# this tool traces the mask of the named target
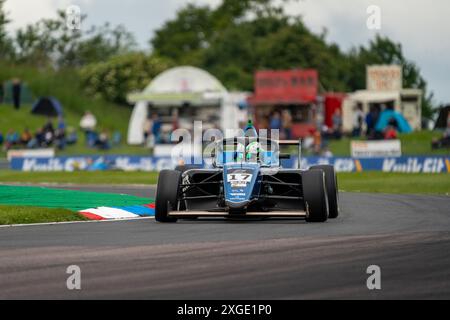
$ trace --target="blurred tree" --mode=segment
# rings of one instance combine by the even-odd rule
[[[135,41],[133,35],[120,25],[113,28],[107,23],[100,27],[93,26],[87,31],[69,29],[66,25],[66,15],[64,11],[59,11],[56,19],[42,19],[36,23],[28,25],[24,28],[18,30],[16,34],[15,41],[17,56],[17,61],[40,66],[51,64],[57,67],[80,66],[90,63],[101,61],[115,55],[132,51],[135,47]],[[85,16],[81,18],[84,20]]]
[[[13,57],[14,53],[14,49],[12,44],[12,40],[8,37],[6,30],[6,26],[10,21],[7,16],[6,12],[4,10],[3,6],[5,2],[5,0],[0,0],[0,59],[10,59]]]
[[[292,18],[285,14],[280,3],[276,4],[270,0],[249,0],[243,1],[225,0],[215,9],[205,6],[199,7],[191,4],[180,10],[175,18],[167,22],[156,32],[151,42],[156,53],[172,58],[177,64],[190,64],[201,67],[213,73],[230,89],[238,89],[253,90],[253,74],[257,69],[271,68],[275,69],[286,68],[318,68],[323,84],[327,89],[342,90],[347,89],[346,78],[346,59],[337,46],[327,44],[324,35],[315,35],[306,28],[300,18]]]
[[[211,35],[213,31],[212,18],[212,10],[207,6],[197,6],[189,4],[185,7],[177,12],[177,17],[173,20],[169,20],[160,29],[155,31],[155,36],[151,41],[154,51],[159,55],[168,57],[180,64],[191,64],[195,65],[199,64],[201,59],[199,56],[204,49],[208,47]]]
[[[134,52],[112,57],[100,63],[96,63],[85,66],[80,71],[83,86],[87,93],[95,97],[102,98],[119,103],[126,103],[126,95],[132,91],[144,89],[153,77],[171,66],[170,62],[166,59],[151,55],[150,56],[140,52]]]
[[[224,0],[214,9],[207,6],[198,6],[190,4],[178,11],[175,18],[166,22],[155,34],[151,41],[154,51],[162,56],[170,57],[176,64],[191,64],[205,69],[213,73],[230,89],[253,90],[253,73],[259,69],[316,68],[319,72],[321,85],[321,89],[329,91],[351,91],[365,88],[365,80],[366,64],[401,64],[403,68],[403,87],[424,89],[423,115],[428,118],[431,113],[432,93],[427,92],[426,82],[421,75],[418,67],[404,57],[401,45],[385,37],[377,36],[370,42],[368,47],[361,46],[353,49],[348,53],[342,52],[337,45],[326,41],[326,29],[320,34],[313,34],[304,24],[300,17],[293,17],[284,12],[280,1],[264,0]]]

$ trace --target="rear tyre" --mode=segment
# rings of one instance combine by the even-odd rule
[[[327,193],[329,210],[329,218],[337,218],[339,214],[339,202],[338,204],[339,198],[338,191],[337,178],[336,173],[332,165],[317,165],[310,168],[311,169],[319,169],[325,172],[325,181]]]
[[[327,196],[325,184],[325,175],[324,171],[316,169],[312,169],[314,170],[309,170],[302,173],[302,184],[305,206],[307,214],[306,219],[307,222],[324,222],[327,220],[329,213]]]
[[[159,175],[157,187],[156,199],[155,204],[155,220],[159,222],[175,222],[178,220],[175,218],[167,216],[170,210],[177,210],[179,187],[181,180],[181,172],[174,170],[162,170]]]

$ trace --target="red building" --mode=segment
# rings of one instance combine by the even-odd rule
[[[255,76],[254,95],[249,98],[248,102],[252,106],[254,114],[254,121],[257,127],[262,128],[269,128],[270,119],[274,112],[281,112],[288,110],[292,118],[292,138],[304,137],[310,134],[315,129],[315,125],[318,88],[318,71],[311,69],[297,69],[293,70],[273,71],[258,71]]]
[[[334,112],[335,114],[336,109],[340,109],[342,113],[342,105],[343,101],[347,94],[343,93],[325,93],[323,96],[323,103],[324,109],[323,107],[324,119],[324,123],[327,127],[331,128],[332,126],[332,119]]]

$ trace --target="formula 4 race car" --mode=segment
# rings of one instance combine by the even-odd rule
[[[280,154],[280,146],[293,145],[298,147],[298,164],[301,159],[301,141],[292,140],[278,141],[259,137],[250,122],[246,129],[244,137],[224,139],[216,142],[213,154],[213,165],[211,169],[195,168],[188,166],[178,167],[174,170],[161,170],[158,181],[155,208],[155,220],[161,222],[174,222],[182,218],[215,217],[241,218],[256,217],[301,217],[310,222],[324,222],[329,218],[336,218],[339,213],[337,179],[333,165],[316,165],[306,170],[281,168],[280,159],[290,158],[290,154]]]

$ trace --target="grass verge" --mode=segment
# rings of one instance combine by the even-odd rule
[[[367,172],[359,173],[338,173],[339,187],[342,190],[352,192],[367,192],[429,194],[450,194],[450,175],[446,173],[439,174],[407,173]],[[157,184],[158,172],[132,172],[112,171],[90,172],[86,171],[72,172],[25,172],[6,170],[0,172],[0,182],[5,183],[11,182],[26,183],[63,183],[86,184]]]
[[[45,208],[25,206],[18,206],[0,205],[0,225],[23,224],[53,222],[74,221],[82,221],[89,220],[76,212],[60,208]]]
[[[0,171],[0,182],[4,183],[11,182],[42,183],[63,183],[86,184],[157,184],[158,172],[134,172],[112,171],[94,171],[58,172],[25,172],[9,170]]]
[[[338,176],[339,189],[344,191],[355,192],[388,193],[419,194],[450,194],[450,175],[446,173],[436,174],[412,173],[398,173],[376,172],[362,172],[360,173],[339,173]]]

